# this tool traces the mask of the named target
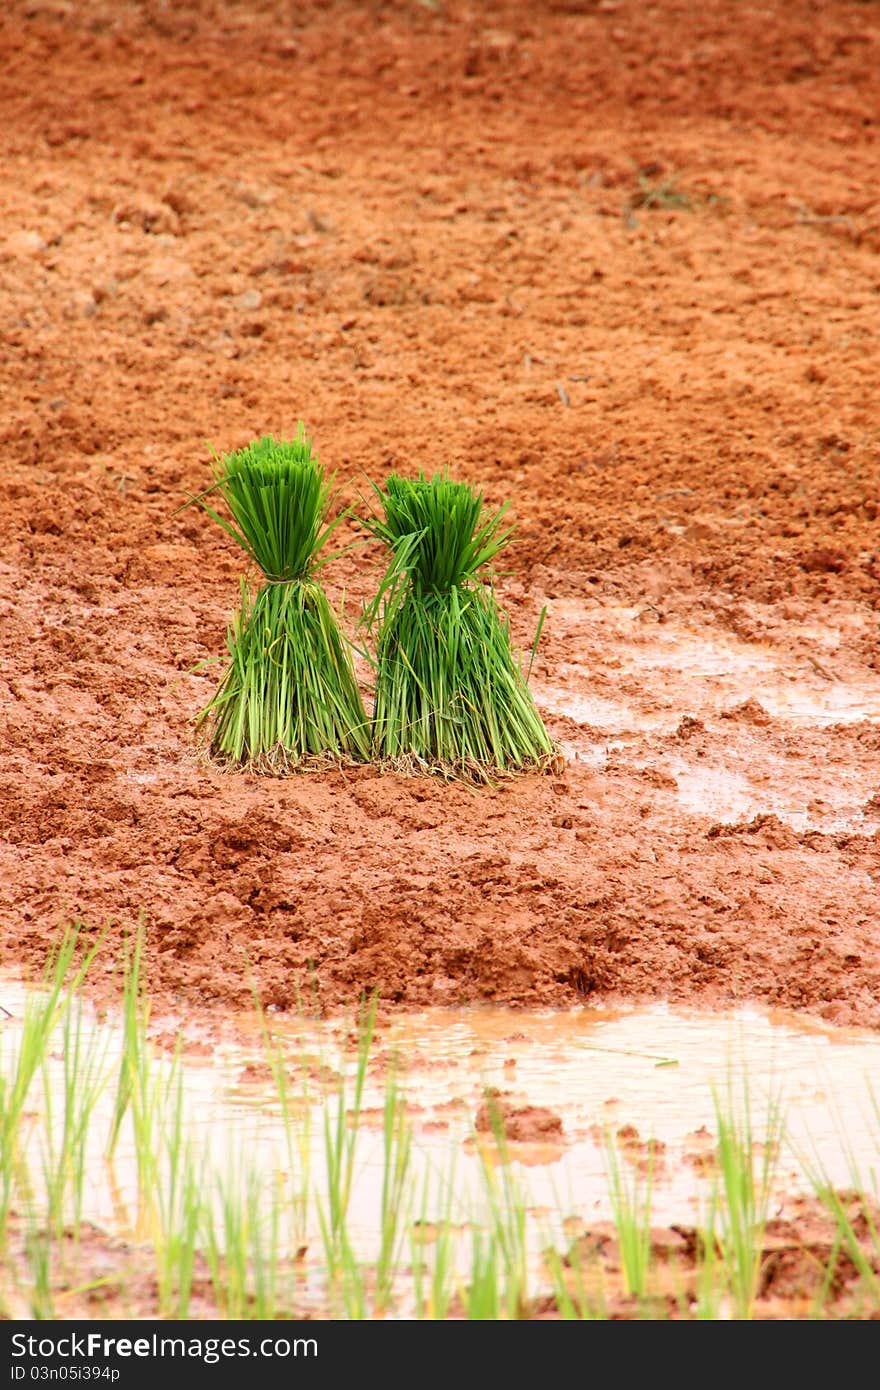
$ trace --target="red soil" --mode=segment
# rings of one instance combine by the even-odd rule
[[[145,914],[151,987],[159,1002],[233,1005],[248,999],[247,955],[265,1002],[286,1009],[313,986],[329,1009],[372,987],[403,1005],[492,999],[542,1007],[611,996],[720,1004],[751,999],[880,1027],[880,715],[877,644],[880,433],[870,390],[880,368],[879,9],[870,3],[502,0],[494,4],[196,0],[10,0],[0,21],[0,488],[4,587],[0,599],[0,964],[20,972],[38,966],[63,919],[110,927],[108,978],[119,937]],[[303,416],[347,497],[389,470],[444,466],[514,504],[519,528],[500,593],[524,646],[545,603],[549,613],[533,679],[550,730],[567,747],[566,771],[481,790],[361,771],[270,780],[221,772],[197,760],[192,725],[217,676],[194,665],[222,653],[240,559],[207,517],[174,508],[207,480],[207,440],[230,449],[263,432],[288,433]],[[351,613],[376,580],[378,557],[356,550],[327,572]],[[699,789],[734,773],[765,814],[717,814]],[[771,678],[831,713],[809,718],[755,690],[755,662]]]

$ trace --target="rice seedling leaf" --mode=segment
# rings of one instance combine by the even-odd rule
[[[228,665],[213,698],[197,718],[197,727],[210,726],[210,750],[220,761],[269,773],[282,773],[315,759],[362,759],[369,753],[369,724],[353,670],[351,650],[315,573],[333,556],[320,553],[346,513],[327,520],[331,489],[301,423],[294,439],[286,441],[266,436],[233,453],[214,457],[214,485],[194,499],[242,549],[264,578],[255,594],[242,579],[240,607],[227,630]],[[225,503],[229,517],[208,503],[207,497],[217,494]]]
[[[376,631],[376,697],[373,721],[373,753],[379,760],[404,768],[434,771],[481,781],[500,773],[543,765],[555,751],[535,706],[511,642],[508,624],[497,609],[490,567],[514,529],[503,524],[507,506],[487,516],[481,493],[442,474],[406,479],[392,473],[384,490],[373,487],[385,515],[370,517],[366,527],[391,553],[374,601],[366,608],[363,622]]]

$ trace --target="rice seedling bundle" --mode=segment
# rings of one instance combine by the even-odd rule
[[[241,547],[263,576],[256,593],[241,579],[241,606],[227,632],[229,663],[217,691],[197,722],[210,726],[210,750],[218,759],[268,772],[284,772],[315,758],[362,758],[369,755],[369,725],[353,671],[350,649],[316,574],[325,561],[320,555],[341,517],[327,524],[330,488],[301,424],[294,440],[285,441],[266,436],[214,461],[214,484],[196,500]],[[232,519],[218,513],[208,500],[217,494],[225,502]]]
[[[384,490],[375,489],[384,513],[367,522],[368,529],[392,552],[384,579],[365,619],[376,628],[376,694],[373,727],[373,756],[396,765],[486,781],[494,774],[542,764],[553,754],[553,746],[536,709],[511,643],[508,623],[499,612],[491,585],[481,580],[513,531],[502,524],[506,508],[486,516],[481,493],[442,474],[406,479],[392,473]]]

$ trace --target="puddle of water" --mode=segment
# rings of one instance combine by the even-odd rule
[[[878,826],[878,815],[865,815],[864,802],[873,793],[876,779],[868,783],[850,770],[834,768],[834,781],[821,780],[827,769],[820,769],[809,783],[800,778],[792,789],[790,768],[779,769],[779,759],[768,758],[759,775],[761,785],[756,785],[747,774],[714,765],[667,758],[663,760],[662,769],[677,785],[669,790],[686,813],[724,824],[747,823],[759,815],[771,813],[798,832],[816,828],[827,834],[873,834]],[[637,740],[614,739],[599,744],[581,745],[562,740],[559,747],[565,759],[600,772],[606,770],[611,754],[637,748]],[[821,815],[810,809],[819,801],[823,803]]]
[[[584,658],[561,667],[568,677],[568,688],[536,687],[536,695],[549,709],[610,733],[674,729],[683,715],[717,714],[750,698],[757,700],[772,717],[815,726],[880,719],[880,680],[866,674],[858,685],[827,678],[801,657],[791,656],[775,648],[753,644],[715,633],[697,632],[669,623],[650,627],[649,634],[639,620],[640,610],[632,608],[585,610],[571,604],[561,607],[557,600],[552,609],[584,632]],[[627,703],[593,695],[588,691],[597,645],[617,657],[621,679],[637,675],[645,680],[645,699],[632,695]],[[812,638],[822,656],[836,645],[836,632],[817,629]],[[657,673],[658,682],[650,682],[650,673]]]
[[[628,704],[578,691],[534,683],[536,698],[548,710],[614,735],[638,732],[673,732],[684,715],[700,717],[715,716],[750,699],[756,700],[772,718],[806,726],[825,727],[835,724],[880,721],[880,696],[840,682],[820,689],[810,687],[808,671],[786,675],[773,666],[759,679],[735,679],[738,673],[732,670],[716,676],[705,670],[689,670],[682,664],[655,660],[653,654],[641,653],[631,663],[628,675],[650,669],[663,675],[662,707],[658,710],[656,698],[642,702],[634,699]],[[575,666],[562,667],[571,682],[590,679],[586,672]]]
[[[784,1097],[791,1145],[819,1153],[832,1179],[843,1184],[850,1178],[845,1146],[864,1158],[866,1173],[879,1151],[878,1118],[869,1098],[872,1080],[880,1100],[880,1039],[868,1032],[802,1027],[797,1019],[745,1009],[729,1015],[684,1012],[659,1007],[631,1012],[580,1011],[523,1017],[501,1010],[472,1011],[460,1015],[427,1014],[400,1025],[400,1044],[416,1054],[411,1073],[422,1105],[438,1105],[452,1090],[470,1100],[471,1108],[450,1121],[450,1134],[463,1138],[482,1086],[490,1084],[509,1096],[510,1104],[544,1106],[563,1120],[564,1149],[552,1166],[529,1170],[528,1188],[538,1202],[556,1210],[565,1193],[574,1211],[607,1210],[606,1173],[600,1130],[633,1127],[643,1143],[654,1138],[666,1147],[654,1176],[656,1216],[665,1221],[687,1219],[706,1191],[689,1160],[696,1132],[715,1129],[714,1092],[740,1100],[747,1077],[756,1136],[760,1137],[769,1095]],[[782,1170],[793,1186],[803,1186],[791,1149]],[[418,1054],[423,1048],[432,1060],[432,1071],[421,1074]]]
[[[536,699],[541,706],[554,714],[564,715],[578,722],[609,734],[620,735],[637,732],[666,732],[675,728],[681,716],[674,717],[664,712],[637,710],[630,706],[597,696],[534,683],[533,688]],[[564,668],[571,671],[574,678],[582,679],[582,673],[571,668]]]
[[[749,820],[761,811],[760,799],[745,776],[712,768],[687,767],[676,771],[675,776],[678,787],[677,796],[682,807],[694,814],[707,815],[722,823],[731,823],[742,820]]]
[[[756,786],[743,774],[711,766],[673,765],[670,770],[677,783],[676,796],[682,808],[694,815],[704,816],[724,824],[750,821],[757,816],[771,812],[797,832],[819,827],[825,833],[873,834],[877,821],[867,820],[852,794],[845,784],[826,787],[828,811],[821,818],[811,813],[809,807],[815,796],[813,788],[800,797]]]
[[[582,629],[585,649],[583,662],[562,667],[568,686],[535,686],[537,702],[551,713],[567,716],[608,736],[606,743],[586,745],[571,740],[561,748],[565,757],[602,771],[611,752],[635,745],[643,735],[674,732],[684,716],[713,718],[750,700],[757,701],[773,720],[797,727],[821,729],[839,723],[880,720],[880,681],[866,673],[859,685],[826,678],[818,668],[780,651],[713,633],[697,633],[669,624],[645,629],[637,609],[584,610],[567,603],[559,614],[570,623],[569,636]],[[816,827],[826,833],[872,833],[877,825],[862,812],[877,785],[853,770],[806,765],[802,771],[769,755],[758,772],[695,764],[682,757],[663,766],[678,782],[677,800],[684,811],[725,823],[750,820],[760,814],[772,813],[798,831]],[[620,701],[589,691],[597,641],[615,656],[626,695]],[[840,634],[831,629],[803,632],[823,655],[836,646]]]
[[[851,1185],[850,1154],[860,1163],[866,1180],[880,1153],[880,1118],[870,1096],[880,1097],[880,1038],[866,1031],[833,1029],[747,1009],[726,1016],[658,1007],[636,1011],[585,1010],[525,1015],[498,1008],[407,1015],[380,1028],[364,1093],[350,1220],[351,1235],[360,1258],[376,1258],[384,1172],[382,1114],[388,1063],[399,1055],[413,1133],[414,1184],[453,1172],[463,1215],[475,1211],[482,1185],[480,1161],[473,1148],[473,1120],[490,1085],[513,1110],[541,1106],[562,1121],[562,1133],[511,1147],[512,1162],[533,1207],[547,1212],[546,1232],[559,1234],[566,1216],[610,1219],[603,1135],[624,1130],[640,1152],[649,1139],[660,1143],[653,1179],[655,1221],[692,1221],[707,1192],[705,1129],[715,1134],[714,1092],[740,1104],[747,1088],[756,1139],[763,1133],[768,1095],[785,1104],[789,1145],[779,1171],[781,1194],[809,1188],[795,1156],[799,1150],[819,1159],[835,1184]],[[268,1078],[255,1024],[243,1024],[236,1042],[212,1043],[212,1056],[185,1058],[184,1086],[188,1133],[206,1154],[207,1172],[225,1173],[245,1156],[268,1194],[277,1189],[278,1174],[289,1172],[290,1154],[276,1093]],[[132,1134],[125,1129],[111,1163],[106,1158],[121,1034],[108,1024],[88,1023],[107,1043],[108,1084],[92,1119],[86,1155],[85,1219],[116,1233],[131,1230],[137,1205],[137,1171]],[[334,1102],[315,1079],[322,1056],[352,1077],[354,1061],[336,1051],[342,1033],[318,1033],[312,1025],[274,1019],[279,1039],[293,1071],[304,1052],[312,1059],[309,1150],[312,1191],[324,1199],[323,1107]],[[7,979],[0,988],[0,1000],[12,1015],[0,1027],[0,1065],[10,1057],[25,997],[21,986]],[[56,1042],[45,1070],[57,1117],[64,1090],[64,1059]],[[441,1188],[434,1186],[438,1206],[422,1213],[429,1222],[442,1216]],[[41,1172],[41,1142],[34,1128],[34,1171]],[[321,1248],[317,1230],[311,1231],[314,1250]]]

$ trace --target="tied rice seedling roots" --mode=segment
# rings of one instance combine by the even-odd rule
[[[320,555],[342,517],[327,523],[331,489],[300,423],[295,439],[287,441],[264,437],[214,461],[214,483],[194,500],[232,537],[262,574],[263,582],[254,595],[243,578],[241,586],[241,606],[227,633],[229,664],[216,693],[197,721],[210,729],[210,751],[219,761],[277,775],[312,762],[364,759],[369,753],[369,725],[353,670],[350,648],[316,575],[328,557]],[[221,515],[210,502],[218,494],[232,516]]]
[[[551,761],[555,751],[534,704],[512,645],[507,621],[499,613],[491,584],[482,581],[513,530],[502,525],[506,508],[485,516],[482,494],[439,473],[428,479],[423,473],[411,480],[392,473],[384,490],[374,488],[385,515],[368,520],[367,529],[390,549],[389,564],[375,600],[364,613],[365,624],[376,629],[376,696],[373,723],[373,754],[379,761],[400,769],[440,773],[485,782],[500,774],[541,766]]]

